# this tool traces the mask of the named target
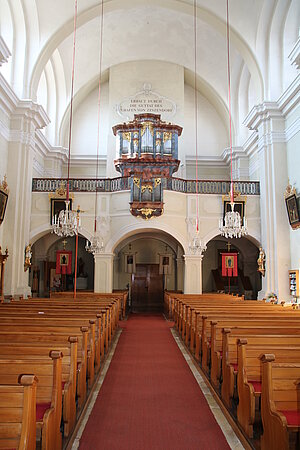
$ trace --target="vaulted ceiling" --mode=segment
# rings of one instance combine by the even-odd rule
[[[0,0],[0,32],[12,54],[11,62],[0,68],[20,98],[31,98],[42,103],[51,119],[59,129],[69,105],[72,55],[74,0]],[[276,100],[294,77],[296,69],[291,66],[288,56],[297,39],[300,15],[299,0],[230,0],[230,30],[233,103],[244,102],[248,111],[251,106],[264,100]],[[193,0],[104,0],[103,66],[103,81],[108,80],[110,67],[124,62],[140,60],[155,60],[171,62],[184,67],[186,83],[191,85],[194,78]],[[227,103],[226,47],[226,0],[197,0],[197,66],[198,88],[204,96],[211,96]],[[75,94],[80,99],[80,92],[87,92],[94,86],[99,75],[99,56],[100,0],[78,0],[78,28],[76,40]]]

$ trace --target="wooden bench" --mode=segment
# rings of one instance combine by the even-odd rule
[[[21,375],[18,380],[19,385],[0,385],[0,449],[10,449],[35,450],[36,446],[36,396],[37,378],[33,375]]]
[[[0,384],[18,384],[20,374],[33,374],[37,377],[38,381],[36,393],[36,419],[37,431],[41,432],[41,450],[58,450],[62,448],[62,438],[60,430],[60,426],[62,413],[62,369],[61,365],[62,359],[62,354],[58,351],[52,351],[48,360],[22,360],[0,359]]]
[[[76,393],[77,349],[77,337],[70,337],[69,340],[70,345],[55,343],[55,349],[60,351],[62,354],[62,382],[63,408],[64,436],[67,438],[74,427],[76,420]],[[23,342],[22,344],[13,342],[0,342],[0,359],[27,359],[31,360],[34,359],[38,361],[42,359],[48,359],[50,354],[54,347],[53,343],[38,342],[34,343]]]
[[[273,333],[272,327],[278,329],[278,334],[284,334],[284,330],[286,327],[294,329],[293,334],[300,334],[300,319],[289,319],[289,320],[279,317],[272,320],[271,325],[267,318],[264,320],[251,320],[244,322],[244,320],[240,320],[235,318],[216,321],[211,321],[211,338],[209,344],[211,348],[206,351],[210,353],[210,378],[213,385],[218,389],[220,380],[223,349],[223,334],[222,332],[223,328],[232,330],[241,329],[239,330],[246,329],[248,334],[269,334]],[[258,329],[257,333],[253,329]],[[243,337],[242,333],[240,337]],[[205,346],[204,351],[205,353]]]
[[[93,386],[95,373],[95,321],[88,319],[79,319],[75,318],[65,319],[57,317],[49,319],[42,317],[17,317],[19,316],[8,318],[0,315],[1,324],[0,331],[9,331],[13,328],[23,330],[43,332],[42,330],[54,333],[67,332],[71,335],[76,336],[82,329],[85,323],[87,324],[84,329],[88,328],[88,344],[86,366],[85,372],[87,375],[88,383],[89,387]]]
[[[24,301],[16,306],[16,303],[0,308],[0,314],[11,314],[13,310],[18,315],[31,315],[35,312],[37,316],[51,317],[58,316],[66,318],[69,317],[83,317],[92,319],[96,321],[95,338],[96,336],[95,347],[95,370],[98,371],[100,367],[100,361],[104,356],[104,352],[108,351],[113,336],[118,326],[118,303],[109,301],[109,303],[105,302],[86,302],[80,301],[74,305],[68,300],[64,302],[60,300],[53,301],[48,299],[41,302]]]
[[[300,315],[289,315],[277,313],[273,314],[272,310],[266,311],[261,309],[255,313],[254,309],[240,311],[238,308],[230,313],[225,311],[220,315],[212,313],[206,313],[197,321],[202,323],[198,328],[199,330],[196,336],[195,354],[195,358],[201,361],[203,369],[207,372],[210,359],[210,350],[212,339],[211,332],[212,330],[211,323],[223,323],[222,327],[232,326],[245,325],[249,323],[255,324],[259,322],[261,323],[280,322],[288,320],[295,320],[295,328],[300,322]]]
[[[278,363],[300,361],[300,335],[297,340],[294,336],[277,336],[273,335],[269,336],[265,336],[257,336],[250,340],[253,342],[249,345],[247,339],[238,339],[237,343],[238,347],[238,364],[237,383],[238,397],[237,418],[239,423],[249,438],[253,438],[253,427],[256,417],[256,411],[258,415],[258,420],[260,420],[260,414],[259,401],[261,393],[261,385],[262,377],[260,356],[265,352],[274,354]]]
[[[265,354],[261,356],[262,366],[262,383],[261,406],[261,413],[264,433],[261,437],[261,450],[295,450],[299,448],[300,410],[299,386],[300,380],[300,365],[298,360],[292,364],[282,363],[280,364],[274,363],[276,357],[272,354]]]
[[[54,348],[57,343],[58,349],[61,344],[66,345],[71,335],[72,335],[78,339],[77,346],[77,387],[76,385],[78,404],[79,408],[82,408],[86,399],[87,383],[87,360],[88,356],[87,345],[88,330],[87,327],[81,327],[81,331],[75,332],[73,328],[71,333],[67,330],[54,330],[38,329],[31,330],[30,327],[22,328],[18,327],[18,330],[12,329],[12,327],[4,331],[0,326],[0,342],[7,343],[13,341],[17,343],[44,343],[53,346]]]
[[[76,302],[81,299],[85,301],[88,300],[97,302],[103,300],[117,300],[120,302],[120,306],[119,310],[120,314],[120,318],[125,318],[126,312],[126,304],[128,296],[128,291],[120,291],[122,292],[108,293],[82,292],[76,292]],[[73,296],[73,292],[54,292],[50,294],[50,299],[70,299],[74,301]]]
[[[232,405],[232,400],[234,396],[234,392],[238,368],[237,349],[237,340],[240,338],[246,338],[251,345],[259,335],[259,330],[254,324],[252,328],[223,329],[223,340],[222,363],[222,376],[221,393],[222,399],[227,408],[231,409]],[[291,342],[294,342],[295,328],[288,328],[283,326],[280,328],[275,328],[269,323],[269,327],[265,326],[261,329],[261,334],[266,335],[266,333],[272,334],[272,336],[281,335],[290,335]],[[268,338],[272,341],[272,337]],[[296,338],[299,339],[299,334]],[[270,331],[270,324],[272,329]]]

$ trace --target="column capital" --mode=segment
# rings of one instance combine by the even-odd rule
[[[18,100],[17,104],[11,116],[11,120],[25,119],[31,123],[35,129],[42,129],[50,123],[50,120],[46,112],[42,106],[36,103],[31,100]]]
[[[272,119],[284,119],[284,116],[277,102],[266,101],[253,107],[246,117],[243,123],[251,130],[258,130],[259,126],[264,122],[269,121]]]
[[[200,253],[198,254],[184,254],[183,257],[186,262],[191,261],[200,261],[198,260],[202,261],[204,255],[202,251],[201,255]]]
[[[34,131],[37,129],[42,129],[50,123],[50,120],[46,112],[42,106],[31,100],[20,100],[4,77],[0,73],[0,93],[1,109],[3,112],[11,121],[10,130],[23,130],[30,121],[31,127]],[[1,58],[1,48],[0,50],[0,60]]]
[[[114,253],[108,253],[102,252],[100,253],[95,253],[94,255],[94,259],[97,260],[101,260],[102,258],[102,260],[106,259],[104,260],[110,259],[114,259],[115,255]]]

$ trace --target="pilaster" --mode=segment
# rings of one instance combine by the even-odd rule
[[[5,220],[3,224],[3,245],[8,247],[10,255],[5,280],[5,293],[15,295],[27,295],[31,292],[28,283],[28,276],[29,272],[24,273],[24,252],[25,246],[29,244],[30,219],[31,209],[31,189],[33,162],[35,152],[36,130],[42,128],[48,124],[49,120],[45,112],[41,106],[29,101],[19,101],[10,116],[10,138],[8,146],[7,177],[10,193]]]
[[[113,269],[114,253],[100,253],[94,255],[95,266],[94,267],[94,291],[101,293],[111,293],[113,289]]]
[[[245,124],[252,130],[256,130],[258,138],[258,149],[260,172],[260,186],[261,194],[260,198],[261,220],[261,244],[266,254],[266,275],[262,280],[262,290],[259,297],[262,297],[271,292],[275,292],[281,300],[289,300],[288,273],[290,262],[289,226],[286,214],[284,199],[284,192],[288,182],[288,176],[285,131],[285,119],[280,108],[276,102],[266,102],[253,108],[246,119]]]
[[[185,264],[184,285],[184,294],[202,294],[202,263],[203,255],[184,255]]]

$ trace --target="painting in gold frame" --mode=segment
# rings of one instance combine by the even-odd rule
[[[4,219],[7,205],[8,197],[8,193],[3,191],[4,190],[0,189],[0,225],[1,225]]]

